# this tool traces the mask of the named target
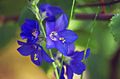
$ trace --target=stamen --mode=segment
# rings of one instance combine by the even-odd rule
[[[38,60],[37,55],[36,53],[34,56],[34,60]]]
[[[66,40],[62,37],[61,37],[58,39],[64,43]]]
[[[54,31],[53,32],[52,31],[50,35],[49,35],[52,40],[57,41],[57,39],[58,33]]]
[[[34,35],[36,39],[37,37],[38,31],[36,30],[35,29],[32,33],[33,37]]]

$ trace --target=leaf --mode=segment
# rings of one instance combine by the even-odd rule
[[[120,14],[116,14],[116,15],[112,17],[111,22],[109,24],[110,29],[116,41],[120,42]]]

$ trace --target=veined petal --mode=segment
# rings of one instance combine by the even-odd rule
[[[66,68],[66,72],[68,79],[73,79],[73,72],[71,68],[67,65]]]
[[[76,60],[81,61],[83,59],[84,55],[84,51],[79,52],[77,51],[75,52],[74,52],[72,56],[71,56],[73,60]]]
[[[42,49],[41,51],[42,57],[45,61],[49,63],[53,62],[53,60],[49,57],[51,56],[47,56],[49,55]]]
[[[64,38],[66,43],[68,44],[72,43],[77,40],[78,37],[77,34],[70,30],[66,30],[59,32],[60,37],[63,37]]]
[[[31,61],[38,66],[40,66],[42,63],[42,57],[39,51],[37,50],[36,50],[32,53],[31,54]]]
[[[32,46],[33,45],[23,45],[17,49],[20,54],[24,56],[27,56],[31,54],[34,50]]]
[[[55,42],[56,47],[58,50],[59,51],[64,55],[66,56],[68,51],[68,49],[67,45],[64,44],[60,41],[56,41],[58,42]]]
[[[64,14],[63,14],[57,19],[55,29],[57,31],[61,31],[67,28],[68,24],[68,20],[66,15]]]
[[[46,25],[46,30],[48,36],[53,30],[54,32],[55,26],[55,22],[48,22],[47,20]]]
[[[46,48],[51,49],[51,48],[55,48],[55,44],[54,43],[49,37],[48,35],[46,41],[47,41]]]
[[[73,72],[79,75],[83,73],[84,70],[85,72],[86,67],[84,63],[79,61],[73,60],[70,62],[70,66]]]

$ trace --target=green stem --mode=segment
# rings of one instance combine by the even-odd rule
[[[54,61],[52,64],[55,72],[56,78],[57,79],[59,79],[59,77],[56,64],[55,63]],[[52,52],[49,48],[50,55],[53,60],[54,58],[52,54]]]
[[[81,78],[79,79],[83,79],[83,74],[81,74]]]
[[[44,36],[44,38],[46,38],[46,34],[42,21],[43,23],[43,21],[39,13],[39,11],[36,11],[33,13],[35,14],[37,19],[39,22],[41,28],[40,31],[41,29]],[[57,79],[59,79],[59,77],[57,69],[57,64],[56,66],[55,62],[52,62],[53,67],[55,72],[56,78]],[[54,58],[50,49],[49,48],[50,56],[54,61]],[[37,10],[39,10],[36,4],[35,7]],[[33,9],[32,11],[34,11]]]
[[[59,77],[57,69],[57,64],[56,66],[55,62],[52,62],[53,67],[55,72],[56,78],[57,79],[59,79]],[[42,23],[42,19],[40,22],[40,24],[41,28],[45,38],[46,38],[46,31],[45,33],[44,27]],[[54,61],[54,57],[53,57],[51,49],[49,49],[50,56]]]
[[[45,33],[44,27],[42,23],[42,19],[40,22],[41,29],[45,38],[46,38],[46,31]]]
[[[62,70],[63,63],[64,59],[64,55],[62,53],[62,59],[60,68],[59,79],[60,79],[61,74]]]
[[[70,16],[69,22],[71,20],[73,15],[75,3],[76,0],[73,0],[72,5]]]

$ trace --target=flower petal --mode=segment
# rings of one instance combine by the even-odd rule
[[[55,48],[55,44],[54,43],[49,37],[49,35],[46,40],[47,41],[46,48],[51,49],[51,48]]]
[[[46,11],[47,8],[51,6],[48,4],[41,4],[39,7],[40,11],[42,12]]]
[[[42,57],[45,61],[49,63],[53,62],[53,60],[49,57],[51,56],[47,56],[49,55],[42,49],[41,51]]]
[[[78,61],[74,60],[73,59],[70,63],[70,66],[73,72],[79,75],[83,73],[84,70],[85,72],[86,67],[83,62]]]
[[[22,45],[27,44],[21,41],[17,40],[17,43],[20,45]]]
[[[68,51],[68,49],[67,45],[64,44],[60,41],[56,41],[58,42],[55,42],[56,47],[62,54],[66,56]]]
[[[79,52],[78,51],[74,52],[72,56],[71,55],[72,59],[80,61],[83,59],[84,55],[84,51]]]
[[[68,79],[73,79],[73,72],[71,68],[67,65],[66,68],[66,72]]]
[[[48,22],[47,20],[46,25],[46,30],[48,37],[49,35],[53,30],[54,32],[55,26],[55,22]]]
[[[27,56],[31,54],[34,50],[32,46],[33,45],[23,45],[17,49],[20,54],[24,56]]]
[[[24,23],[23,23],[21,27],[21,31],[22,31],[20,35],[22,39],[26,39],[27,38],[32,39],[30,38],[34,37],[34,36],[35,35],[35,38],[36,36],[37,38],[40,33],[39,29],[39,25],[37,21],[36,20],[26,19]],[[36,35],[35,33],[34,35],[32,34],[35,30],[36,32],[35,31]]]
[[[68,44],[72,43],[77,40],[78,37],[77,34],[70,30],[66,30],[59,32],[60,37],[63,37],[64,38],[66,43]]]
[[[31,55],[31,61],[38,66],[40,66],[42,63],[42,57],[39,51],[35,50]]]
[[[87,59],[89,57],[90,53],[90,49],[89,47],[86,51],[86,54],[85,59]]]
[[[56,24],[55,28],[56,30],[57,31],[61,31],[67,28],[68,24],[68,20],[66,15],[64,14],[63,14],[57,19]]]
[[[70,56],[74,54],[74,50],[75,48],[74,44],[70,44],[69,46],[68,44],[68,49],[67,56]]]
[[[63,12],[59,7],[51,6],[49,7],[48,8],[50,17],[51,16],[55,16],[59,14],[62,14]]]

